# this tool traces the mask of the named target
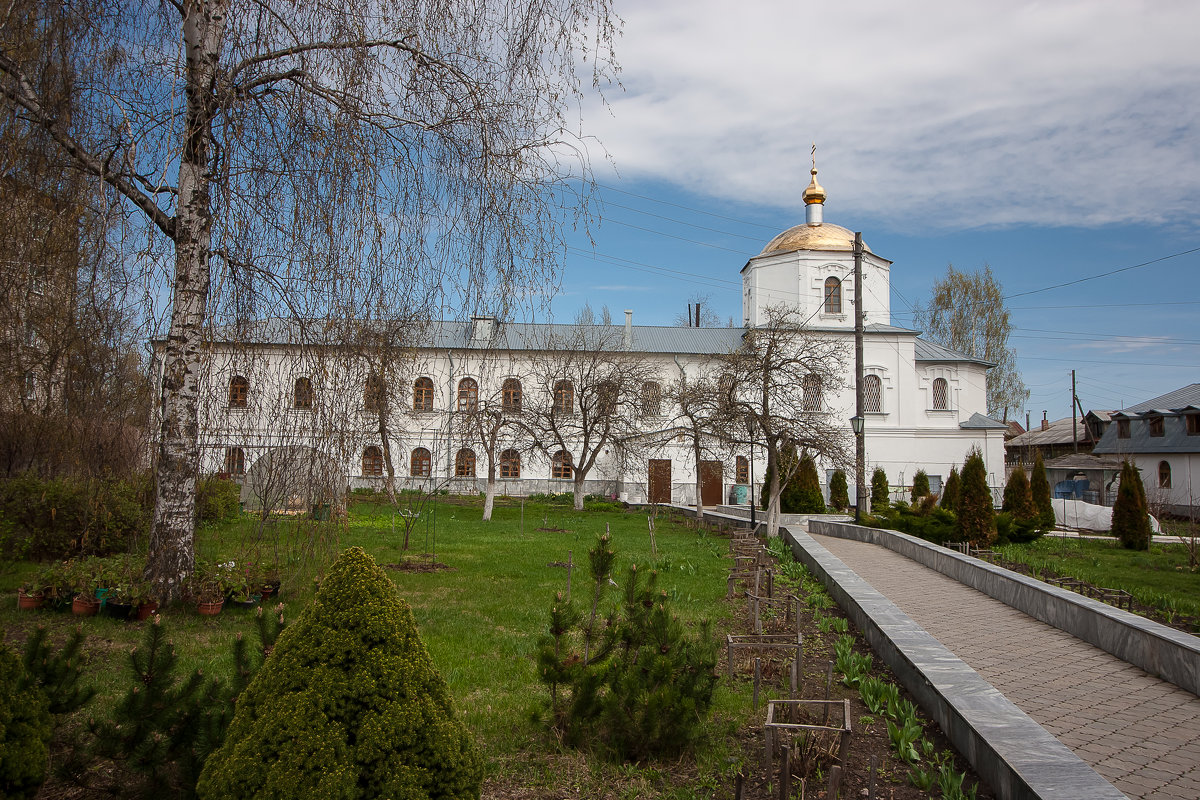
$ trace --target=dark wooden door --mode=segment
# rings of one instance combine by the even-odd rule
[[[671,459],[650,459],[648,470],[649,483],[648,490],[650,503],[671,503]]]
[[[723,464],[719,461],[700,461],[701,503],[706,506],[713,506],[722,504],[723,472]]]

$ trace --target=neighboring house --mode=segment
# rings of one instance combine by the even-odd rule
[[[1200,505],[1200,383],[1196,383],[1111,414],[1111,423],[1094,450],[1095,454],[1133,462],[1140,470],[1151,510],[1190,516]]]
[[[268,476],[254,477],[256,463],[280,468],[286,453],[311,452],[309,471],[322,486],[382,487],[389,455],[399,488],[446,485],[458,492],[480,491],[486,472],[481,451],[464,434],[464,411],[489,398],[529,405],[551,398],[566,409],[580,405],[569,384],[546,379],[544,365],[566,351],[556,351],[578,331],[575,326],[520,323],[479,316],[467,321],[436,321],[408,345],[385,380],[394,413],[388,426],[378,425],[376,380],[362,364],[343,354],[338,342],[300,348],[296,329],[273,319],[243,327],[237,341],[213,341],[206,399],[201,405],[201,470],[249,476],[245,485],[261,484]],[[679,436],[655,437],[682,424],[667,389],[684,374],[692,378],[713,365],[713,356],[736,350],[746,330],[763,324],[769,307],[784,305],[813,332],[844,345],[848,370],[854,367],[853,232],[822,221],[823,194],[814,171],[806,193],[807,221],[780,234],[742,268],[744,329],[635,326],[628,310],[623,325],[588,326],[587,334],[647,365],[640,383],[643,427],[652,443],[643,442],[632,459],[615,447],[600,452],[586,490],[633,501],[694,502],[696,471],[704,476],[704,503],[714,504],[747,494],[737,489],[763,478],[765,449],[741,444],[714,448],[699,466],[689,444]],[[925,469],[934,488],[975,448],[983,454],[993,486],[1002,481],[1004,424],[986,417],[986,372],[992,365],[919,338],[919,332],[890,324],[890,262],[868,251],[863,256],[865,332],[865,435],[868,472],[881,465],[894,485],[908,482],[917,469]],[[573,465],[559,449],[516,427],[501,433],[500,494],[570,491]],[[852,375],[845,390],[824,396],[816,386],[812,410],[831,414],[849,431],[855,401]],[[825,481],[834,465],[818,464]]]
[[[1004,445],[1007,473],[1020,464],[1028,471],[1034,464],[1038,451],[1046,462],[1066,455],[1091,453],[1097,440],[1093,430],[1084,419],[1069,417],[1051,422],[1044,418],[1037,427],[1007,440]]]

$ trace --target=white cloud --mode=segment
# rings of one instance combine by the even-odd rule
[[[658,0],[622,9],[626,33],[618,45],[624,92],[610,92],[611,114],[593,108],[586,116],[588,131],[598,135],[624,177],[665,179],[713,197],[797,207],[808,176],[810,140],[818,142],[818,161],[832,219],[868,216],[894,227],[968,227],[1026,222],[1060,225],[1191,221],[1200,193],[1200,48],[1194,44],[1200,25],[1200,3],[1115,0],[984,3],[940,2],[776,3]]]

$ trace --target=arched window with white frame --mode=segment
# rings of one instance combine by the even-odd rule
[[[945,378],[939,377],[932,382],[931,395],[931,406],[932,410],[950,410],[948,383]]]
[[[865,413],[883,413],[884,409],[882,399],[883,392],[882,381],[877,375],[869,374],[864,377],[863,388],[863,409]]]
[[[824,287],[824,313],[829,314],[842,314],[842,283],[836,276],[830,276],[825,280]]]

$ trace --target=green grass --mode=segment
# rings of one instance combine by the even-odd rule
[[[586,553],[608,526],[617,556],[616,580],[620,583],[631,564],[659,569],[659,585],[672,596],[674,612],[688,625],[711,619],[719,629],[733,607],[724,601],[727,541],[659,519],[656,526],[657,558],[652,557],[644,512],[576,511],[557,505],[525,504],[524,511],[516,504],[498,504],[492,522],[481,522],[479,506],[441,502],[417,523],[407,552],[402,549],[403,527],[398,520],[394,533],[390,506],[354,503],[345,522],[322,524],[285,519],[259,536],[257,522],[247,516],[232,524],[203,528],[196,539],[199,556],[220,561],[258,553],[269,560],[279,553],[283,583],[281,598],[293,619],[312,599],[316,582],[341,548],[362,545],[382,565],[422,559],[426,550],[450,569],[434,572],[389,571],[401,596],[410,604],[431,657],[449,685],[462,718],[474,732],[494,778],[524,785],[562,786],[564,770],[573,774],[571,781],[597,787],[611,783],[615,768],[565,753],[533,718],[546,693],[535,676],[533,659],[554,592],[566,590],[567,570],[550,564],[573,560],[572,597],[577,606],[591,601]],[[200,618],[191,608],[177,607],[167,610],[167,623],[184,667],[224,675],[230,666],[229,643],[238,631],[252,636],[252,612],[228,610],[214,618]],[[99,707],[112,702],[125,688],[125,653],[140,641],[142,624],[97,617],[82,621],[89,638],[89,673],[100,692]],[[750,715],[747,687],[722,685],[715,700],[711,732],[697,754],[698,771],[693,773],[695,796],[709,796],[706,787],[730,769],[729,755],[737,748],[733,734]],[[18,630],[42,622],[58,627],[61,637],[79,620],[68,614],[17,613],[14,600],[0,611],[0,622],[19,639]],[[12,598],[22,575],[35,566],[11,563],[0,566],[0,590]],[[632,781],[674,795],[673,780],[639,772]],[[619,592],[611,589],[608,600],[615,603]]]
[[[1027,564],[1039,572],[1049,570],[1103,587],[1125,589],[1146,606],[1192,615],[1200,614],[1200,572],[1191,570],[1186,549],[1180,544],[1152,544],[1147,552],[1123,549],[1116,541],[1044,537],[1032,543],[1002,546],[999,550],[1011,560]]]

